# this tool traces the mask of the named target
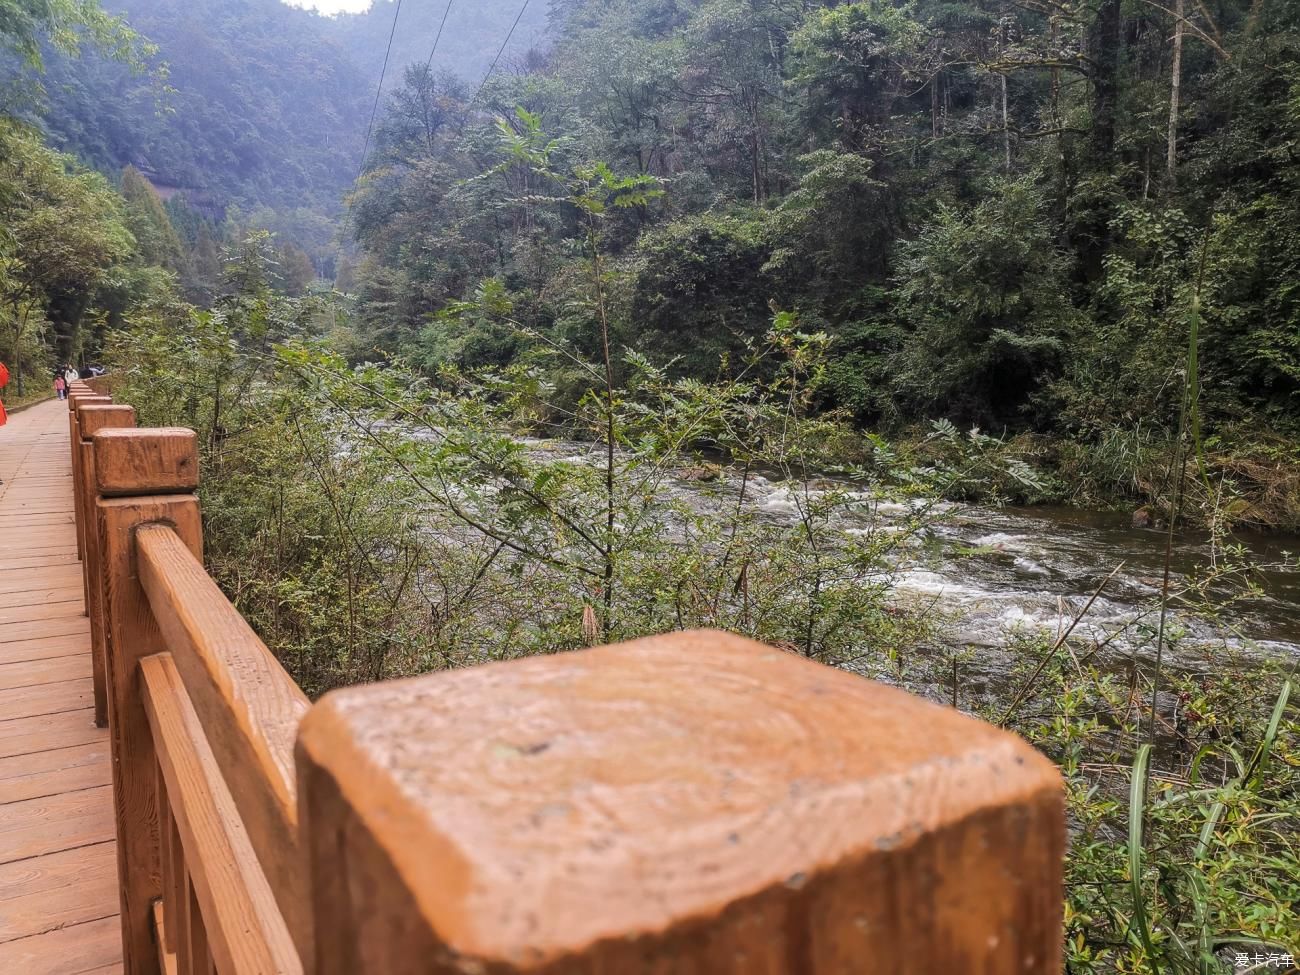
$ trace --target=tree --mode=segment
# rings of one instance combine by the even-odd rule
[[[292,297],[302,296],[317,277],[316,270],[310,258],[302,248],[291,242],[283,242],[277,250],[277,278],[283,292]]]
[[[832,130],[819,133],[832,138],[845,150],[879,149],[882,128],[898,100],[934,72],[922,55],[924,50],[923,26],[911,17],[907,9],[857,2],[813,11],[792,37],[794,83],[807,94],[810,116],[834,121]]]
[[[911,329],[898,388],[924,413],[936,412],[960,421],[984,424],[1026,423],[1033,396],[1062,369],[1075,315],[1068,300],[1069,261],[1052,240],[1040,193],[1027,180],[1002,183],[999,196],[967,209],[942,207],[913,243],[906,244],[898,278],[901,316]]]
[[[80,347],[80,325],[94,302],[95,292],[114,267],[126,261],[133,252],[134,240],[126,225],[123,202],[100,175],[78,168],[73,159],[47,149],[29,132],[4,122],[0,127],[0,186],[21,187],[23,192],[9,192],[0,203],[0,227],[4,228],[5,291],[0,297],[13,321],[25,324],[41,306],[54,329],[58,357],[70,362]]]
[[[351,259],[344,253],[339,258],[336,264],[334,284],[335,290],[343,294],[352,294],[356,287],[356,275]]]
[[[121,193],[126,202],[126,220],[135,239],[139,256],[146,264],[164,267],[176,272],[182,271],[184,260],[180,239],[159,196],[152,186],[134,166],[128,166],[122,172]]]
[[[78,54],[87,38],[93,46],[115,58],[139,65],[143,57],[153,53],[153,48],[142,40],[123,19],[106,13],[96,0],[0,0],[0,48],[6,48],[18,54],[29,67],[39,70],[44,67],[41,41],[47,41],[62,53],[72,55]]]

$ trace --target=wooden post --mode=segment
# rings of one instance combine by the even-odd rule
[[[106,404],[111,403],[111,398],[94,393],[87,387],[71,391],[68,398],[69,418],[69,439],[72,461],[74,492],[79,490],[82,480],[80,468],[80,453],[79,446],[81,438],[78,426],[78,405],[83,402],[88,403]],[[74,495],[74,516],[79,560],[84,560],[84,534],[86,527],[81,497]]]
[[[79,467],[81,479],[75,491],[75,501],[80,504],[86,526],[94,525],[94,501],[96,493],[93,435],[102,429],[135,427],[135,411],[131,406],[88,404],[83,403],[77,406],[77,424],[81,440],[79,446]],[[107,709],[104,626],[102,605],[104,585],[101,561],[99,557],[97,532],[89,529],[85,534],[85,551],[83,557],[83,576],[86,581],[86,607],[91,626],[93,681],[96,726],[103,727],[107,725]]]
[[[159,975],[159,961],[151,930],[152,902],[161,895],[158,796],[156,790],[156,759],[138,674],[140,659],[166,650],[137,574],[134,534],[142,524],[169,523],[196,555],[201,555],[201,530],[198,500],[193,494],[198,482],[197,442],[193,431],[178,429],[104,429],[93,434],[98,554],[102,569],[107,671],[125,975]]]
[[[81,395],[74,401],[71,413],[73,442],[74,518],[77,531],[78,555],[82,563],[83,597],[83,614],[89,616],[91,604],[91,589],[94,581],[89,572],[87,564],[88,537],[93,533],[93,488],[83,491],[82,487],[87,484],[84,469],[84,456],[81,446],[85,439],[81,418],[82,409],[92,405],[111,405],[111,398],[95,394]]]
[[[1055,766],[1021,740],[950,709],[732,635],[699,631],[332,692],[305,717],[297,745],[300,815],[313,895],[318,975],[461,975],[640,973],[650,975],[927,975],[940,972],[1004,975],[1060,971],[1065,829],[1062,782]]]

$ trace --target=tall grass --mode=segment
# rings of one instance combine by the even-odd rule
[[[1242,761],[1239,751],[1229,744],[1203,746],[1193,759],[1186,791],[1162,796],[1161,803],[1208,803],[1198,831],[1189,862],[1179,867],[1190,904],[1194,945],[1182,936],[1178,911],[1160,911],[1149,898],[1143,870],[1147,854],[1147,814],[1159,728],[1159,699],[1169,614],[1172,553],[1184,496],[1188,447],[1196,458],[1197,470],[1208,498],[1212,495],[1201,428],[1200,404],[1199,347],[1201,324],[1201,289],[1208,242],[1203,245],[1201,264],[1188,307],[1188,341],[1176,438],[1170,467],[1174,495],[1167,521],[1163,570],[1146,742],[1139,745],[1132,765],[1129,802],[1127,852],[1132,909],[1130,932],[1144,954],[1145,970],[1158,975],[1164,962],[1172,972],[1205,975],[1224,971],[1215,951],[1226,945],[1252,945],[1282,949],[1231,931],[1218,931],[1208,876],[1212,871],[1217,835],[1230,811],[1230,797],[1239,802],[1242,794],[1258,796],[1266,785],[1264,775],[1290,698],[1291,681],[1284,682],[1261,739],[1248,763]],[[1199,788],[1199,777],[1205,761],[1213,755],[1237,774],[1222,786]],[[1158,884],[1168,901],[1173,887],[1163,873]]]

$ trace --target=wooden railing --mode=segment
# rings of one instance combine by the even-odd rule
[[[183,429],[135,429],[132,409],[77,383],[69,400],[78,521],[92,626],[97,710],[111,727],[125,972],[360,975],[544,973],[548,975],[822,975],[1059,973],[1064,819],[1061,783],[1054,766],[1022,741],[951,710],[729,634],[693,632],[338,691],[312,705],[203,569],[195,434]]]

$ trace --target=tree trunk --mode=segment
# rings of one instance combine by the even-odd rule
[[[940,73],[936,72],[932,78],[930,87],[931,95],[932,138],[938,139],[940,135],[940,116],[939,83]]]
[[[1117,85],[1119,65],[1119,52],[1122,40],[1121,0],[1103,0],[1089,36],[1089,54],[1093,63],[1093,97],[1092,144],[1099,164],[1110,165],[1115,145]]]
[[[1169,186],[1171,190],[1176,184],[1177,150],[1177,132],[1180,108],[1181,68],[1185,12],[1185,0],[1177,0],[1175,9],[1176,21],[1173,42],[1173,52],[1171,72],[1170,109],[1167,143],[1167,174]]]
[[[1001,23],[1000,46],[1000,53],[1004,62],[1004,67],[1000,75],[1001,107],[1005,161],[1005,168],[1008,174],[1011,170],[1012,161],[1011,150],[1011,136],[1009,123],[1008,100],[1008,76],[1005,64],[1005,53],[1007,41],[1007,23],[1005,17]]]
[[[1007,76],[1004,72],[1001,76],[1001,105],[1004,141],[1005,166],[1007,173],[1011,171],[1012,162],[1011,143],[1011,137],[1008,112],[1008,81]]]
[[[1080,162],[1080,171],[1111,172],[1115,165],[1120,50],[1122,45],[1122,22],[1121,0],[1101,0],[1095,19],[1088,31],[1086,53],[1092,65],[1092,118],[1087,159]],[[1078,223],[1077,245],[1082,273],[1087,281],[1096,281],[1104,275],[1105,255],[1110,250],[1114,204],[1103,195],[1084,211]]]
[[[23,382],[23,377],[21,365],[21,351],[22,327],[21,320],[13,343],[11,360],[14,366],[13,372],[16,385],[16,395],[22,397],[24,393]]]
[[[1054,128],[1061,128],[1060,113],[1061,69],[1056,63],[1051,69],[1051,94],[1050,98],[1051,110],[1051,121]],[[1054,16],[1051,20],[1050,34],[1053,56],[1055,57],[1060,48],[1060,42],[1059,19]],[[1057,137],[1058,145],[1061,138],[1059,133]]]

